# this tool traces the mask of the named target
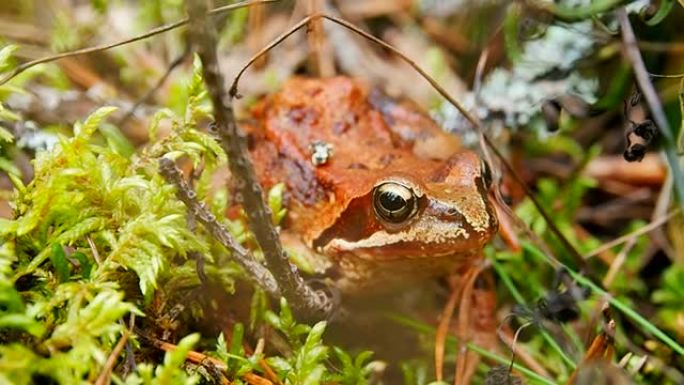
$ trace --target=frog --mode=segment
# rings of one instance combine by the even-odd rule
[[[483,248],[497,232],[498,226],[496,211],[489,197],[491,177],[486,164],[477,153],[464,147],[456,136],[446,132],[413,102],[389,97],[364,81],[344,76],[321,78],[294,77],[286,81],[278,91],[264,97],[251,108],[251,118],[243,125],[251,158],[259,181],[266,190],[281,182],[286,186],[284,198],[288,212],[281,228],[281,238],[286,249],[304,259],[317,274],[334,281],[335,287],[344,293],[385,291],[430,277],[461,273],[481,261]]]

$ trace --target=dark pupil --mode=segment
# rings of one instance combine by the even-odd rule
[[[387,191],[382,193],[380,197],[380,202],[385,209],[389,211],[398,211],[404,209],[406,206],[406,200],[401,196],[391,191]]]

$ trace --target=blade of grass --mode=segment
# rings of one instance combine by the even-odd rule
[[[489,258],[495,270],[504,284],[519,305],[527,306],[526,302],[515,286],[512,280],[508,274],[494,258]],[[541,334],[544,339],[551,347],[555,351],[559,354],[562,360],[574,370],[577,366],[575,362],[569,357],[567,355],[557,342],[542,327],[538,327]]]
[[[406,326],[420,333],[431,335],[434,335],[436,331],[434,327],[430,325],[398,314],[386,314],[386,317],[392,321],[404,326]],[[541,384],[550,385],[557,385],[557,383],[552,380],[542,376],[527,368],[514,362],[512,367],[524,375],[530,380],[536,381]],[[468,343],[466,346],[471,350],[481,355],[498,363],[508,365],[510,364],[510,359],[488,351],[481,347],[473,343]],[[457,339],[453,336],[448,336],[446,341],[450,344],[456,345]]]
[[[609,303],[649,333],[664,343],[680,355],[684,355],[684,347],[678,343],[672,338],[638,313],[603,289],[593,282],[582,275],[566,266],[564,266],[572,277],[580,284],[590,288],[593,292],[606,298]],[[549,260],[534,246],[527,242],[523,242],[521,246],[533,256],[541,261]]]

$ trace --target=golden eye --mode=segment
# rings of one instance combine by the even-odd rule
[[[394,223],[400,223],[412,217],[417,212],[417,197],[411,188],[395,182],[386,182],[376,187],[373,191],[373,205],[375,213],[382,219]]]

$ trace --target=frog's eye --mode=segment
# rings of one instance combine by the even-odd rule
[[[417,202],[418,199],[413,190],[408,187],[398,183],[392,182],[386,182],[376,187],[373,191],[373,206],[376,214],[381,218],[389,222],[396,223],[402,222],[413,216],[416,212],[418,207]]]

